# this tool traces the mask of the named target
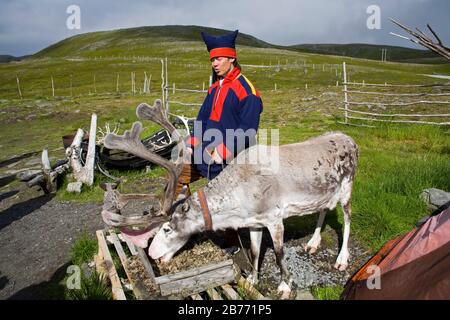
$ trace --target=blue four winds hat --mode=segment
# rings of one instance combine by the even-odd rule
[[[208,34],[204,32],[200,32],[210,54],[210,59],[221,56],[224,57],[236,58],[237,56],[235,46],[235,41],[239,30],[235,30],[235,31],[225,35],[216,37]]]

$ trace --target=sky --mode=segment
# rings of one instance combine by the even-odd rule
[[[417,27],[423,31],[427,31],[426,23],[430,23],[445,45],[450,46],[450,0],[288,0],[229,0],[220,2],[207,0],[135,0],[131,1],[91,0],[0,0],[0,54],[8,54],[18,56],[34,53],[54,43],[77,34],[98,31],[144,26],[171,25],[196,25],[233,30],[238,29],[243,33],[249,34],[272,44],[287,45],[310,43],[362,43],[392,45],[424,49],[410,41],[390,35],[389,32],[405,35],[407,34],[388,20],[392,18],[412,28]],[[67,28],[67,22],[74,22],[73,10],[67,13],[67,8],[74,4],[80,8],[79,29]]]

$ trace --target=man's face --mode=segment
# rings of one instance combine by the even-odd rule
[[[225,77],[230,70],[231,70],[233,66],[233,62],[236,60],[234,58],[222,57],[217,57],[212,59],[211,58],[212,67],[216,73],[218,77]]]

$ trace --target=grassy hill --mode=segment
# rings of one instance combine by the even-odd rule
[[[381,53],[382,49],[387,49],[387,61],[405,62],[428,63],[444,63],[448,62],[446,59],[428,50],[420,50],[396,46],[382,45],[362,44],[356,43],[354,44],[305,44],[290,46],[289,48],[303,52],[337,55],[342,56],[346,56],[358,58],[363,58],[377,60],[381,60]]]
[[[0,63],[6,63],[12,61],[19,61],[24,59],[30,56],[27,56],[17,57],[9,55],[0,55]]]
[[[204,31],[214,35],[224,34],[225,30],[195,26],[149,26],[147,27],[129,28],[110,31],[93,32],[74,36],[63,40],[40,51],[33,56],[36,57],[52,57],[81,56],[88,57],[94,55],[112,55],[123,54],[142,55],[156,47],[172,42],[202,42],[200,32]],[[265,48],[272,47],[272,45],[249,35],[243,34],[239,34],[237,41],[237,45],[242,45]]]
[[[231,31],[197,26],[182,26],[172,25],[170,26],[150,26],[88,33],[74,36],[56,43],[36,53],[33,57],[57,57],[78,56],[89,57],[94,55],[101,56],[126,54],[139,55],[144,55],[146,51],[153,50],[153,46],[171,42],[202,42],[199,32],[204,31],[214,35],[218,35]],[[360,44],[304,44],[289,46],[283,46],[271,44],[246,34],[241,33],[238,37],[237,46],[247,46],[261,48],[274,48],[329,55],[345,56],[368,59],[380,60],[381,49],[388,49],[387,59],[391,61],[425,63],[438,63],[445,62],[445,59],[438,56],[432,52],[395,46]]]

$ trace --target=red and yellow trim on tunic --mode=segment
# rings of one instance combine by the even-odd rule
[[[186,143],[188,147],[191,146],[195,148],[196,147],[200,144],[200,143],[199,139],[194,136],[190,136],[187,140]]]

